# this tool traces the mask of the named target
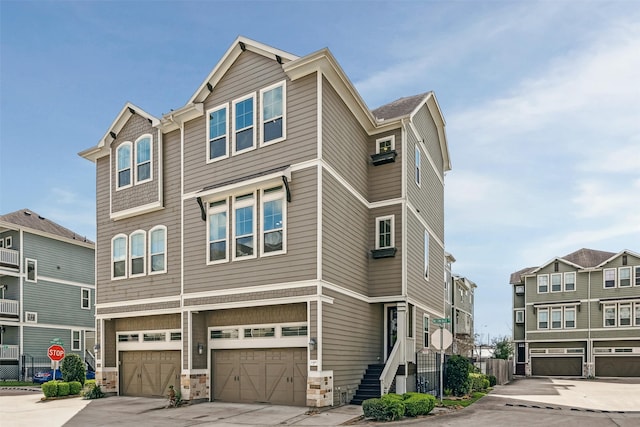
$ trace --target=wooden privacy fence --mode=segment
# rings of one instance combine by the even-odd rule
[[[513,360],[495,359],[486,359],[486,374],[496,376],[497,384],[501,385],[505,384],[509,382],[513,379]]]

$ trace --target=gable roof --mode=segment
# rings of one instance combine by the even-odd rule
[[[29,209],[23,209],[0,216],[0,224],[2,222],[14,225],[19,227],[37,231],[68,239],[75,240],[79,242],[87,243],[93,245],[93,242],[78,234],[48,219]]]
[[[629,250],[624,250],[619,252],[604,260],[595,267],[601,267],[603,266],[614,259],[626,254],[631,255],[637,258],[640,258],[640,254],[637,253]]]
[[[518,284],[522,282],[522,277],[523,275],[527,275],[536,270],[538,268],[536,267],[527,267],[511,274],[509,283],[512,284]]]
[[[426,92],[424,93],[407,97],[400,98],[396,100],[372,110],[373,116],[378,120],[387,120],[409,115],[414,112],[415,109],[423,103],[430,92]]]

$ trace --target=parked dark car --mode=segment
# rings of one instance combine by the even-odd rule
[[[88,380],[95,379],[95,371],[91,370],[87,370],[86,373],[86,379]]]
[[[47,370],[43,370],[35,373],[33,377],[33,383],[42,384],[46,382],[50,381],[54,379],[54,371],[51,369]],[[55,380],[62,380],[62,374],[59,368],[55,372]]]

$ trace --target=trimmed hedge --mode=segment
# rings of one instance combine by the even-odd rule
[[[426,415],[432,411],[435,407],[436,401],[435,397],[429,394],[415,393],[407,393],[403,395],[404,399],[405,411],[405,416],[414,417],[421,415]]]
[[[82,388],[82,384],[80,382],[76,381],[71,381],[73,382],[69,382],[69,394],[72,395],[76,395],[80,394]]]
[[[70,393],[70,387],[68,382],[58,382],[58,396],[68,396]]]
[[[427,394],[410,392],[403,395],[399,395],[394,393],[386,394],[380,398],[368,399],[363,402],[363,412],[366,418],[371,418],[377,421],[393,421],[401,419],[405,416],[414,417],[421,415],[426,415],[432,411],[436,404],[436,400],[434,396]]]
[[[59,396],[58,395],[58,382],[56,381],[49,381],[42,384],[41,389],[43,392],[46,398],[55,397]]]
[[[497,383],[497,378],[493,375],[488,375],[489,385],[490,387],[494,387]]]
[[[471,387],[470,393],[476,391],[486,391],[490,386],[490,381],[486,375],[478,373],[470,373],[469,376]]]

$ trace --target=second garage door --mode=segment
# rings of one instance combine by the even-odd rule
[[[640,377],[640,357],[634,356],[626,356],[612,357],[596,356],[595,361],[595,374],[599,377]]]
[[[169,385],[173,385],[178,388],[180,384],[180,351],[126,351],[120,353],[120,394],[127,396],[156,397],[166,397]]]
[[[284,348],[278,349],[215,350],[213,354],[213,370],[212,381],[213,399],[222,401],[251,403],[256,402],[302,406],[306,405],[307,361],[307,348]]]
[[[583,361],[582,357],[531,357],[531,372],[533,376],[582,376],[582,369]]]

